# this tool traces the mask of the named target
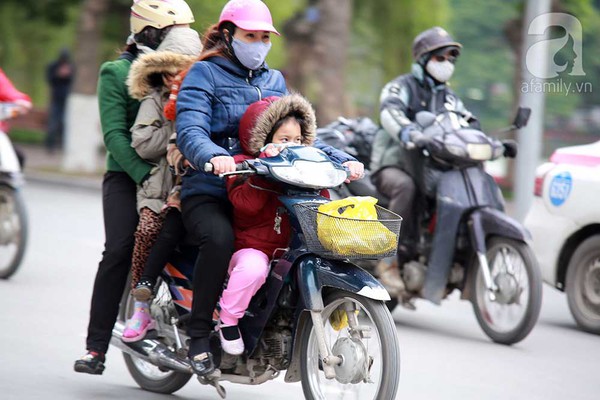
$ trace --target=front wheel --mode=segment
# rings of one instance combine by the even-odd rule
[[[0,185],[0,279],[7,279],[16,272],[22,261],[27,243],[28,233],[28,225],[27,214],[21,192],[8,186]]]
[[[538,319],[541,307],[542,295],[542,280],[535,256],[529,246],[522,242],[502,237],[495,237],[488,241],[488,248],[486,256],[489,266],[492,280],[499,289],[491,296],[485,285],[482,269],[477,261],[475,277],[472,281],[472,301],[475,314],[479,324],[486,334],[495,342],[508,345],[521,341],[530,333]]]
[[[568,304],[572,314],[578,325],[584,330],[593,333],[600,334],[600,234],[589,238],[580,244],[570,260],[567,272],[566,283],[566,289]]]
[[[306,399],[313,400],[331,399],[390,400],[394,399],[398,388],[400,368],[400,354],[396,328],[390,313],[383,302],[370,299],[351,293],[336,290],[329,293],[324,302],[323,318],[326,345],[333,355],[342,357],[342,364],[334,366],[336,377],[328,380],[324,374],[315,331],[312,320],[307,324],[300,339],[302,388]],[[355,321],[349,324],[349,317]]]

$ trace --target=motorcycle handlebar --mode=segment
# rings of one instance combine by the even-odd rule
[[[19,110],[21,107],[20,105],[16,103],[4,102],[0,102],[0,121],[7,120],[15,117],[19,115],[20,114]]]
[[[246,174],[255,173],[255,171],[251,169],[246,161],[244,161],[244,162],[236,164],[236,171],[234,172],[223,173],[219,174],[220,179],[221,178],[227,176],[233,175]],[[214,171],[214,166],[212,163],[209,162],[205,163],[204,168],[203,168],[205,172],[210,173]]]

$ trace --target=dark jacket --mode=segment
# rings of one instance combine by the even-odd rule
[[[404,153],[402,142],[407,140],[405,134],[412,129],[416,129],[415,124],[415,115],[421,111],[429,111],[437,115],[446,111],[457,111],[471,120],[473,124],[477,124],[476,120],[466,108],[462,102],[446,84],[436,82],[424,72],[422,67],[418,64],[414,64],[412,72],[398,77],[390,82],[383,88],[380,98],[380,121],[383,129],[379,131],[374,140],[371,161],[371,169],[375,171],[388,166],[403,166],[403,159],[408,156]]]
[[[69,58],[60,58],[60,59],[49,64],[46,71],[46,77],[51,89],[51,99],[54,101],[66,101],[70,88],[75,76],[75,67]]]
[[[226,198],[224,182],[216,175],[203,173],[203,167],[212,157],[235,155],[241,152],[238,137],[238,126],[241,117],[249,105],[263,97],[272,96],[283,96],[287,91],[284,79],[279,71],[264,68],[252,73],[223,57],[213,57],[206,60],[195,63],[183,81],[177,100],[177,115],[176,119],[177,145],[182,153],[196,169],[184,177],[182,188],[182,200],[191,195],[206,194]]]
[[[177,115],[176,119],[177,145],[184,156],[196,170],[184,176],[182,187],[182,200],[189,196],[198,195],[209,195],[226,199],[227,195],[224,182],[216,175],[203,172],[204,164],[214,157],[235,155],[241,152],[238,136],[238,128],[241,117],[251,103],[270,96],[282,96],[288,93],[284,78],[279,71],[266,68],[255,71],[249,71],[226,58],[217,56],[195,63],[184,79],[177,98]],[[314,146],[321,149],[337,162],[341,163],[355,159],[348,155],[330,147],[317,140]]]

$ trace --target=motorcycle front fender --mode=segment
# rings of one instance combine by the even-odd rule
[[[297,282],[301,298],[307,310],[319,311],[323,309],[322,288],[328,287],[346,291],[376,300],[386,301],[390,301],[390,296],[380,282],[367,272],[361,268],[347,261],[341,260],[328,260],[312,254],[302,258],[299,262],[297,269]]]
[[[491,208],[482,208],[475,211],[471,214],[471,218],[479,219],[483,233],[484,233],[485,237],[497,235],[525,242],[528,242],[532,240],[530,232],[521,224],[501,211]]]

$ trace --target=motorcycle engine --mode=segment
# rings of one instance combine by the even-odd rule
[[[292,350],[293,340],[291,330],[286,327],[275,327],[264,331],[261,341],[259,350],[254,358],[260,359],[262,364],[270,365],[279,370],[284,370],[288,367],[292,354]]]

